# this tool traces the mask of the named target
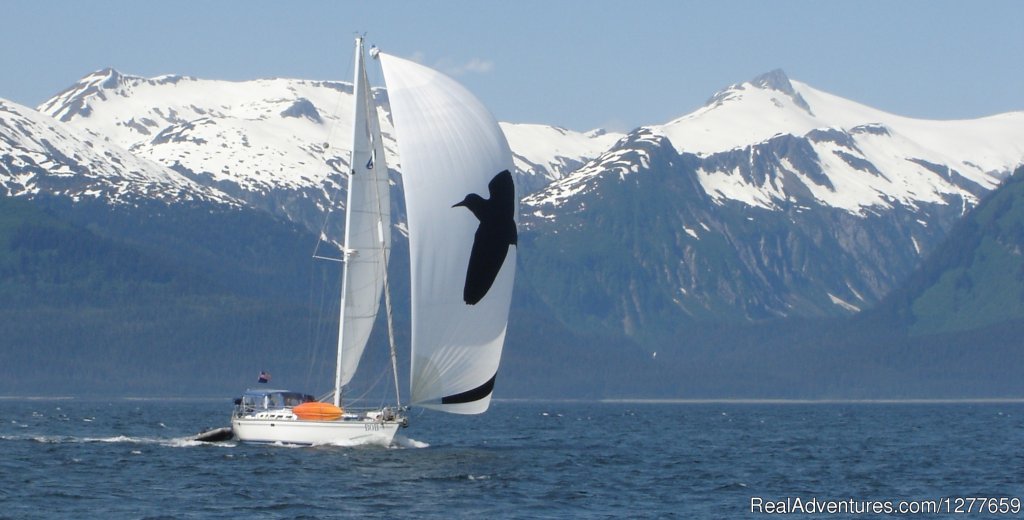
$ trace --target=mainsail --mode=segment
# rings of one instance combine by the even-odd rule
[[[411,364],[411,404],[456,413],[481,413],[488,408],[504,342],[516,263],[516,229],[517,201],[511,173],[513,166],[511,150],[495,119],[479,101],[462,86],[435,70],[380,52],[398,145],[406,202],[410,243],[412,327]]]
[[[353,146],[347,197],[345,235],[345,263],[342,282],[341,329],[339,336],[338,362],[336,375],[335,404],[339,404],[341,387],[349,382],[355,372],[379,310],[391,239],[390,204],[387,168],[375,105],[366,75],[361,39],[357,43],[355,62]]]

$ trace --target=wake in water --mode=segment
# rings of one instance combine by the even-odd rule
[[[390,447],[395,448],[427,448],[431,445],[426,442],[420,441],[400,435],[396,434]]]
[[[30,441],[43,444],[78,444],[101,443],[118,443],[148,445],[158,445],[168,447],[188,447],[214,445],[225,447],[232,447],[238,444],[234,442],[214,443],[199,442],[192,437],[163,438],[159,437],[136,437],[121,435],[106,437],[82,437],[62,435],[0,435],[0,441]]]
[[[320,444],[315,446],[343,447],[348,448],[375,447],[380,447],[388,449],[411,449],[426,448],[430,446],[427,442],[420,441],[396,434],[390,443],[386,444],[381,443],[375,440],[355,441],[343,441]]]

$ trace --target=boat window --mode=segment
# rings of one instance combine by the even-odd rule
[[[294,392],[286,392],[288,393],[283,393],[284,405],[289,407],[293,407],[298,405],[304,402],[304,395],[300,393]]]
[[[242,403],[245,408],[264,408],[264,400],[262,395],[245,395],[242,399]]]

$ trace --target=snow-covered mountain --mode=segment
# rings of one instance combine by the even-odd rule
[[[66,197],[72,200],[101,199],[112,204],[137,202],[141,199],[169,202],[201,201],[233,205],[239,203],[215,189],[211,189],[191,181],[166,167],[135,155],[94,135],[75,130],[31,109],[0,98],[0,187],[7,196],[33,197],[38,195]]]
[[[238,82],[207,80],[181,76],[135,77],[107,69],[89,75],[40,106],[39,110],[77,129],[127,149],[138,156],[169,167],[196,182],[213,187],[256,207],[304,224],[316,231],[322,224],[325,209],[343,205],[341,173],[347,171],[351,134],[351,84],[343,82],[271,79]],[[621,136],[596,132],[586,134],[541,125],[503,124],[515,155],[520,191],[525,194],[562,177],[605,149]],[[382,106],[380,112],[390,167],[400,171],[387,110],[386,90],[374,89],[374,95]]]
[[[666,124],[640,128],[636,133],[666,139],[681,154],[693,155],[701,163],[696,173],[705,192],[718,202],[732,200],[772,210],[795,204],[836,207],[859,215],[898,204],[913,207],[921,203],[942,203],[961,198],[969,204],[998,185],[1024,158],[1024,111],[971,120],[941,121],[913,119],[890,114],[817,90],[803,83],[789,80],[781,70],[777,70],[718,92],[701,108]],[[644,168],[644,159],[625,165],[620,160],[629,149],[618,146],[569,176],[528,198],[526,202],[542,213],[571,201],[577,193],[586,191],[595,176],[616,175],[623,178]]]
[[[639,333],[674,319],[757,319],[856,312],[878,301],[943,239],[948,228],[1024,161],[1024,111],[965,121],[927,121],[896,116],[822,92],[775,71],[718,92],[702,108],[663,125],[640,127],[572,174],[525,198],[522,205],[535,254],[525,259],[535,270],[561,273],[536,284],[553,308],[582,310],[572,319],[585,324],[616,323],[628,334]]]

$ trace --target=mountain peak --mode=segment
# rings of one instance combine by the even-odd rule
[[[782,69],[775,69],[771,71],[760,75],[748,82],[757,87],[776,90],[791,95],[795,94],[795,90],[792,85],[788,77]]]
[[[85,76],[79,80],[73,88],[85,85],[92,85],[107,89],[116,88],[124,76],[114,68],[108,67],[103,69],[95,71]]]
[[[781,69],[775,69],[756,77],[749,82],[752,85],[759,88],[778,91],[785,94],[792,99],[795,105],[803,109],[809,114],[813,115],[809,105],[799,92],[796,91],[785,72]]]
[[[77,82],[49,100],[37,107],[38,111],[50,114],[60,121],[67,122],[77,115],[88,117],[92,111],[87,100],[91,97],[97,95],[104,99],[103,91],[115,89],[123,82],[125,76],[115,69],[109,67],[91,73],[83,77]]]
[[[782,69],[775,69],[758,76],[749,81],[739,84],[734,84],[717,92],[705,103],[705,107],[712,108],[723,105],[726,101],[742,99],[742,92],[751,87],[760,90],[775,91],[785,95],[791,99],[794,105],[813,116],[810,106],[795,88],[786,74]]]

